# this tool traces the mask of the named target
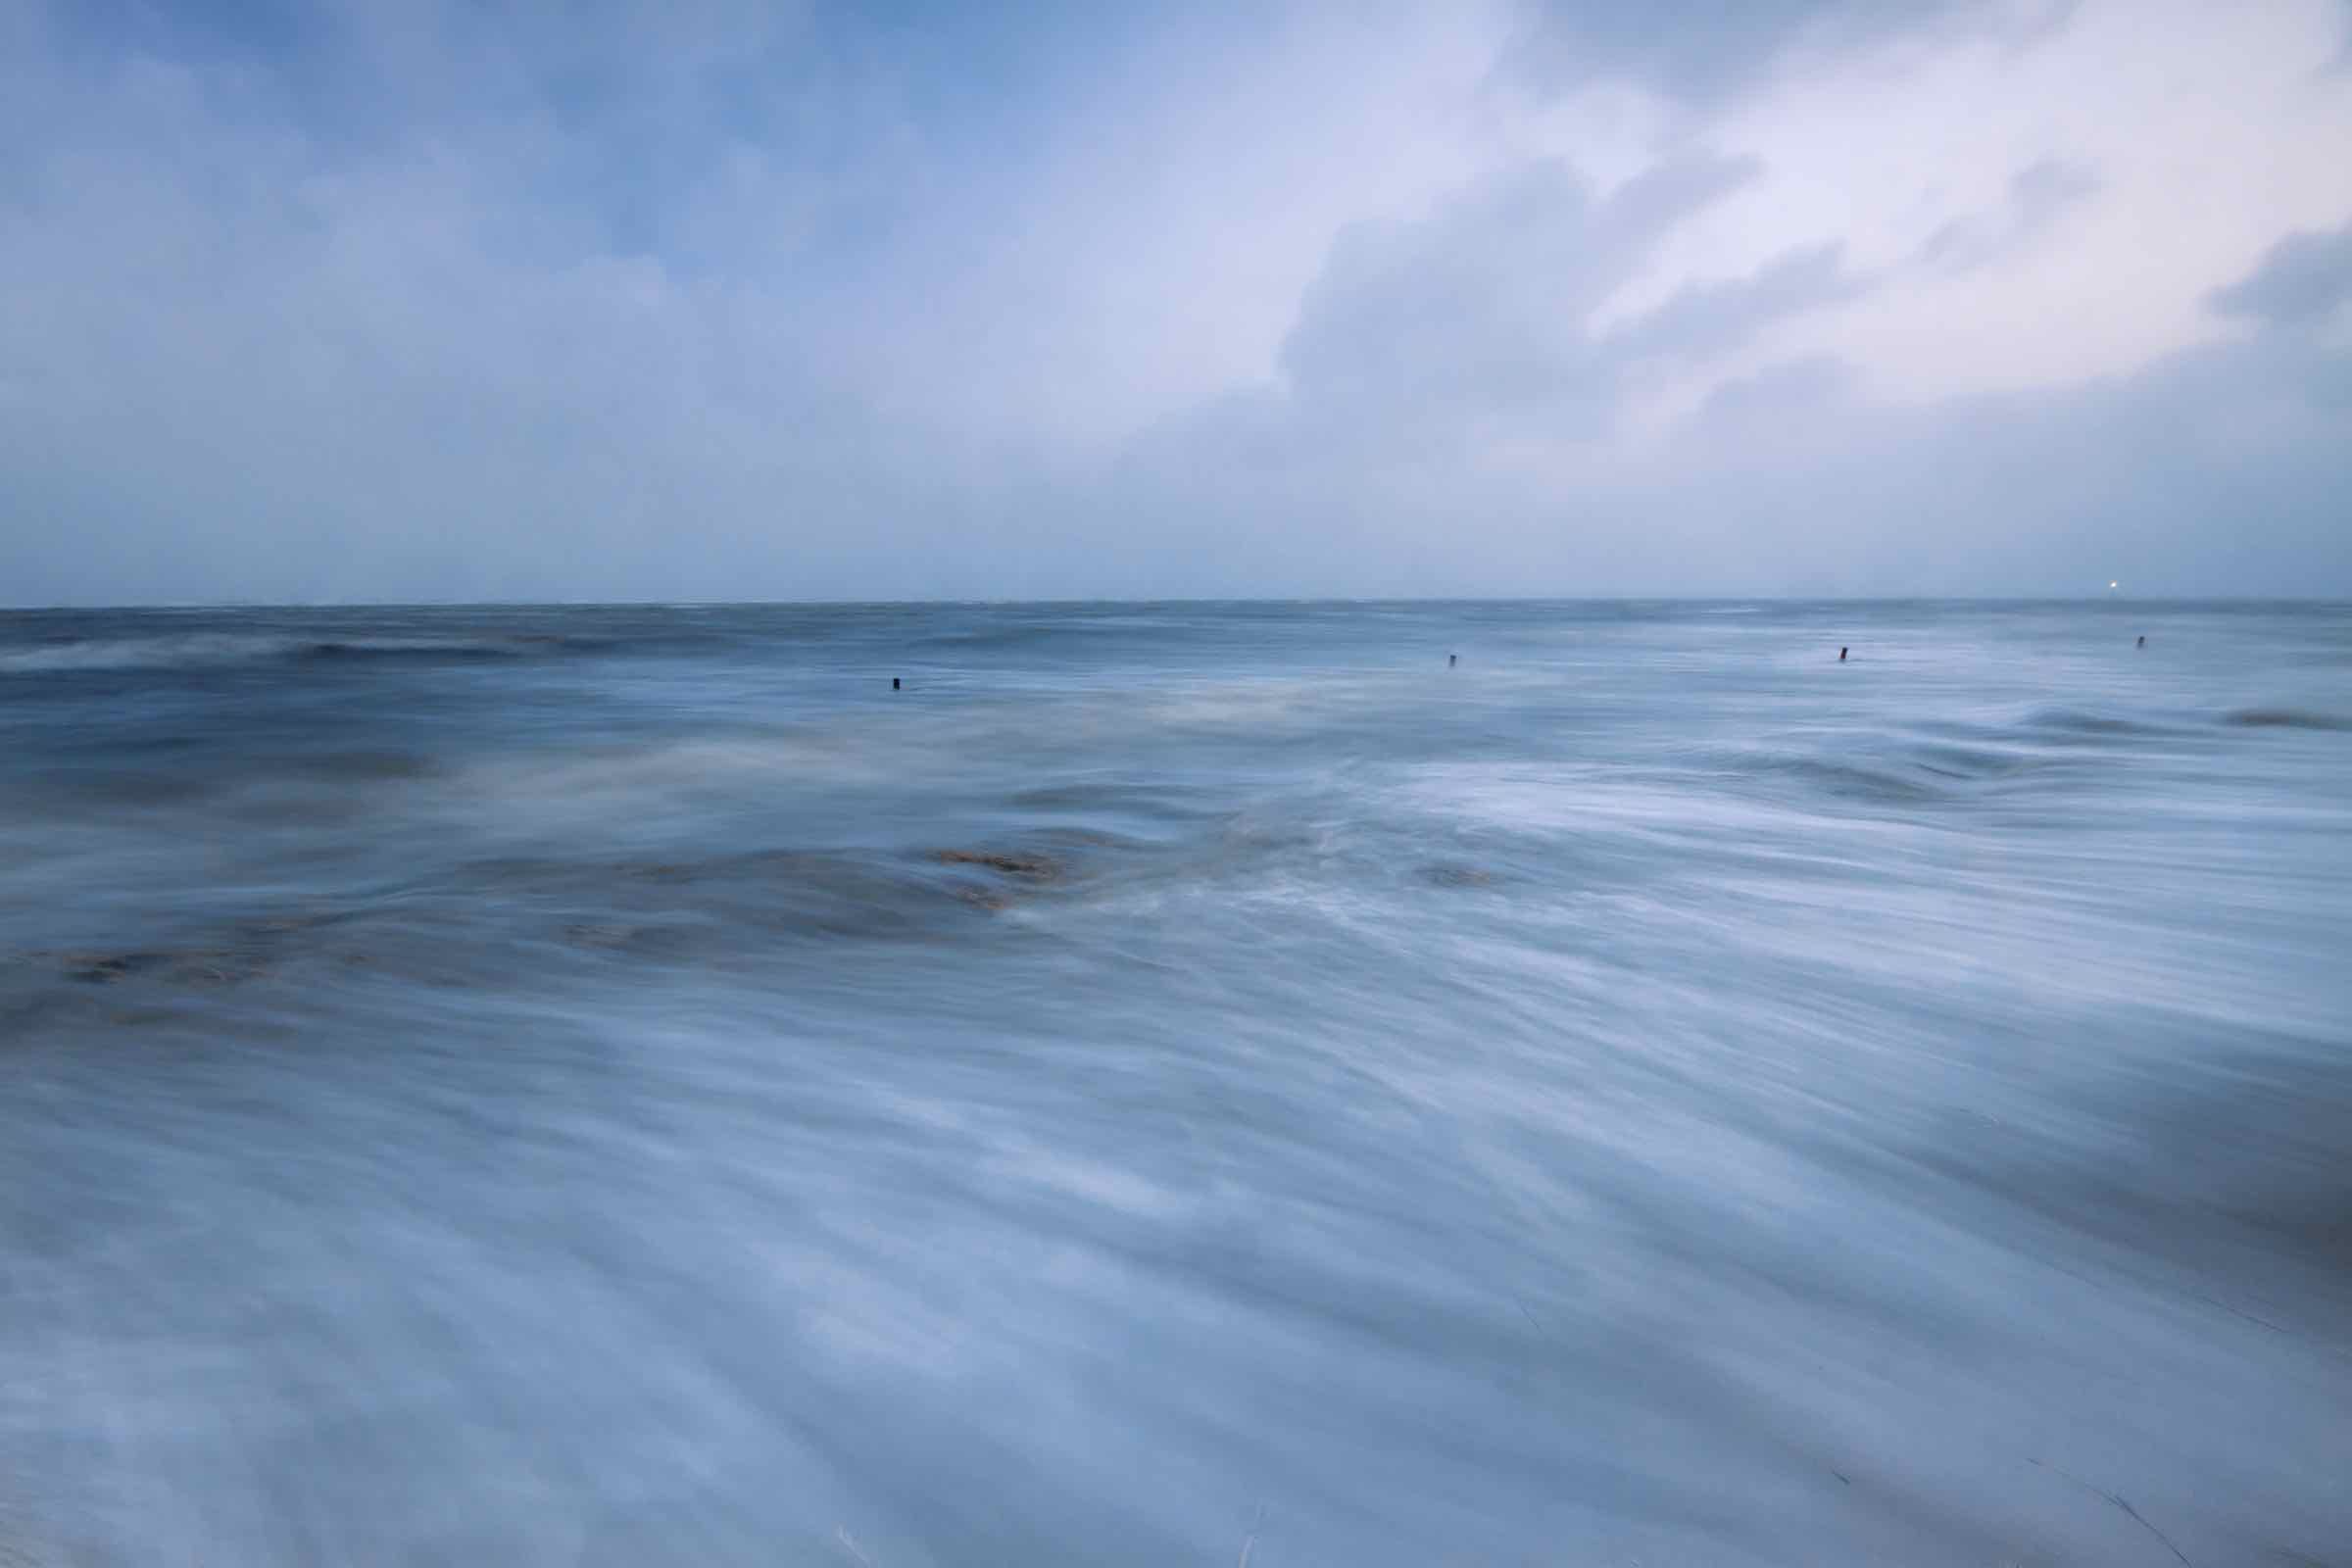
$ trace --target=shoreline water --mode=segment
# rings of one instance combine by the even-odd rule
[[[1313,1563],[2131,1560],[2324,1557],[2352,1528],[2333,1471],[2350,1406],[2352,1015],[2352,607],[2089,604],[1478,604],[703,608],[0,613],[0,1532],[58,1561],[135,1560],[171,1541],[201,1560],[831,1561],[1073,1561]]]

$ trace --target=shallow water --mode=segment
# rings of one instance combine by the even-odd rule
[[[2347,1562],[2352,1537],[2352,606],[1516,604],[517,609],[0,613],[0,1562],[1136,1564]]]

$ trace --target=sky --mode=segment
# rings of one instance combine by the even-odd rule
[[[2352,5],[2345,0],[1483,0],[1132,4],[647,0],[0,0],[0,604],[1500,595],[2352,595]]]

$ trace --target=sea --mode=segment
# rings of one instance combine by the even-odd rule
[[[27,611],[0,613],[0,1564],[33,1564],[1614,1565],[2345,1564],[2352,1561],[2352,604],[2131,602],[1189,603]]]

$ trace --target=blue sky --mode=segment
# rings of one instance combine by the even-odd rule
[[[0,0],[0,602],[1497,593],[2080,593],[2118,579],[2146,594],[2352,593],[2352,13],[2342,0],[1983,0],[1117,6],[320,0],[320,4]]]

